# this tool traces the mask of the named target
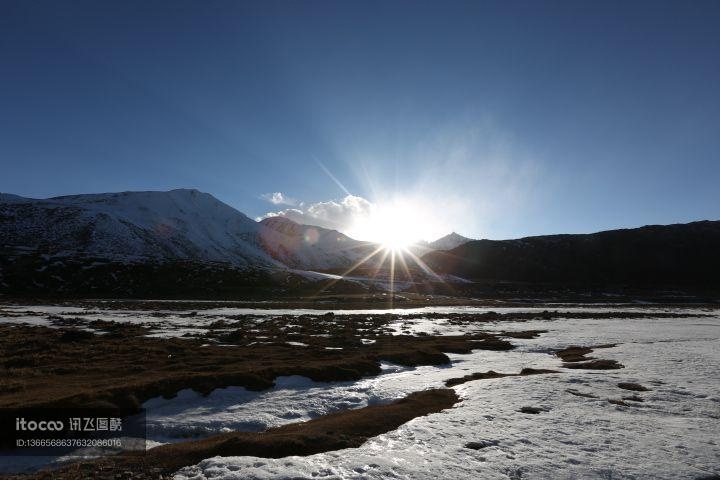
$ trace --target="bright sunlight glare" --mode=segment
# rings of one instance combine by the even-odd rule
[[[358,221],[352,229],[350,237],[376,242],[391,250],[402,250],[426,237],[428,230],[428,224],[431,220],[421,213],[425,210],[409,202],[395,201],[390,203],[377,205],[368,217]]]

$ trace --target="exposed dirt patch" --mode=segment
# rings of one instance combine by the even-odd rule
[[[165,445],[151,449],[146,454],[128,453],[87,462],[77,463],[57,470],[40,472],[27,476],[20,476],[15,478],[72,480],[80,478],[114,478],[157,479],[165,475],[171,475],[180,468],[198,463],[204,459],[216,456],[254,456],[266,458],[280,458],[293,455],[308,455],[347,448],[359,447],[371,437],[393,430],[411,419],[444,410],[452,406],[460,400],[452,389],[436,389],[413,393],[398,401],[382,406],[373,406],[331,414],[310,421],[277,427],[261,433],[235,432],[218,435],[195,441]]]
[[[557,352],[554,354],[562,359],[564,368],[573,369],[601,370],[618,369],[624,368],[624,366],[615,360],[598,359],[587,356],[596,349],[609,348],[615,347],[617,344],[604,344],[590,347],[575,346],[571,346]]]
[[[555,370],[543,369],[523,368],[520,373],[501,373],[493,371],[483,372],[476,372],[465,376],[448,379],[445,383],[446,386],[450,387],[462,384],[470,381],[499,378],[513,376],[524,376],[542,374],[561,373]]]
[[[649,391],[650,389],[639,384],[635,383],[624,382],[622,383],[618,383],[617,386],[622,389],[626,390],[642,392],[645,391]]]
[[[537,407],[525,406],[521,408],[520,407],[519,412],[529,414],[538,414],[544,411],[543,409]]]
[[[625,367],[618,362],[614,360],[597,359],[585,362],[571,363],[562,364],[564,368],[573,369],[596,370],[602,370],[621,369]]]
[[[526,331],[504,331],[499,334],[500,336],[509,338],[526,339],[532,339],[537,338],[540,334],[547,333],[547,330],[528,330]]]
[[[616,344],[602,344],[604,345],[592,346],[571,346],[559,351],[555,352],[555,355],[561,358],[565,362],[579,362],[592,359],[592,357],[587,357],[587,355],[591,353],[596,349],[607,348],[611,348],[616,346]]]
[[[465,444],[465,448],[476,450],[478,450],[492,446],[495,446],[499,444],[499,442],[495,440],[483,440],[481,441],[469,442]]]

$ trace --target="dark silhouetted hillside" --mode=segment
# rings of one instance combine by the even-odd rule
[[[606,231],[592,234],[574,234],[541,236],[502,241],[482,240],[471,241],[447,252],[431,252],[423,257],[429,266],[438,273],[454,275],[473,280],[588,285],[677,286],[697,286],[713,288],[720,285],[720,221],[701,221],[692,223]]]

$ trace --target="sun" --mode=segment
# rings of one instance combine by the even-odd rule
[[[343,278],[356,271],[367,272],[392,294],[388,296],[390,308],[393,308],[394,292],[407,288],[415,283],[417,278],[425,279],[430,278],[445,284],[444,279],[437,274],[424,261],[421,254],[423,246],[422,241],[437,237],[437,232],[446,229],[441,216],[432,214],[437,208],[437,199],[426,199],[415,197],[405,197],[400,200],[396,197],[391,201],[374,201],[364,215],[357,217],[352,228],[346,232],[351,238],[375,243],[364,257],[358,260],[337,278]]]
[[[377,240],[376,241],[382,245],[385,249],[395,251],[402,251],[418,241],[417,239],[408,235],[404,232],[393,227],[385,230],[378,231],[376,236]]]
[[[430,219],[422,215],[423,209],[408,202],[395,201],[389,203],[377,205],[367,218],[361,220],[354,226],[351,236],[355,238],[372,241],[378,243],[388,250],[397,251],[402,251],[424,238]]]

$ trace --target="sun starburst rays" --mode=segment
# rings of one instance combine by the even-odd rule
[[[315,297],[328,290],[342,280],[349,280],[365,282],[379,286],[389,292],[388,301],[390,309],[394,308],[396,292],[402,288],[409,288],[419,293],[418,285],[420,281],[427,280],[428,277],[446,287],[450,287],[444,279],[430,268],[422,259],[407,247],[396,247],[381,244],[340,274],[328,282],[316,293]],[[352,272],[358,272],[350,278]]]

